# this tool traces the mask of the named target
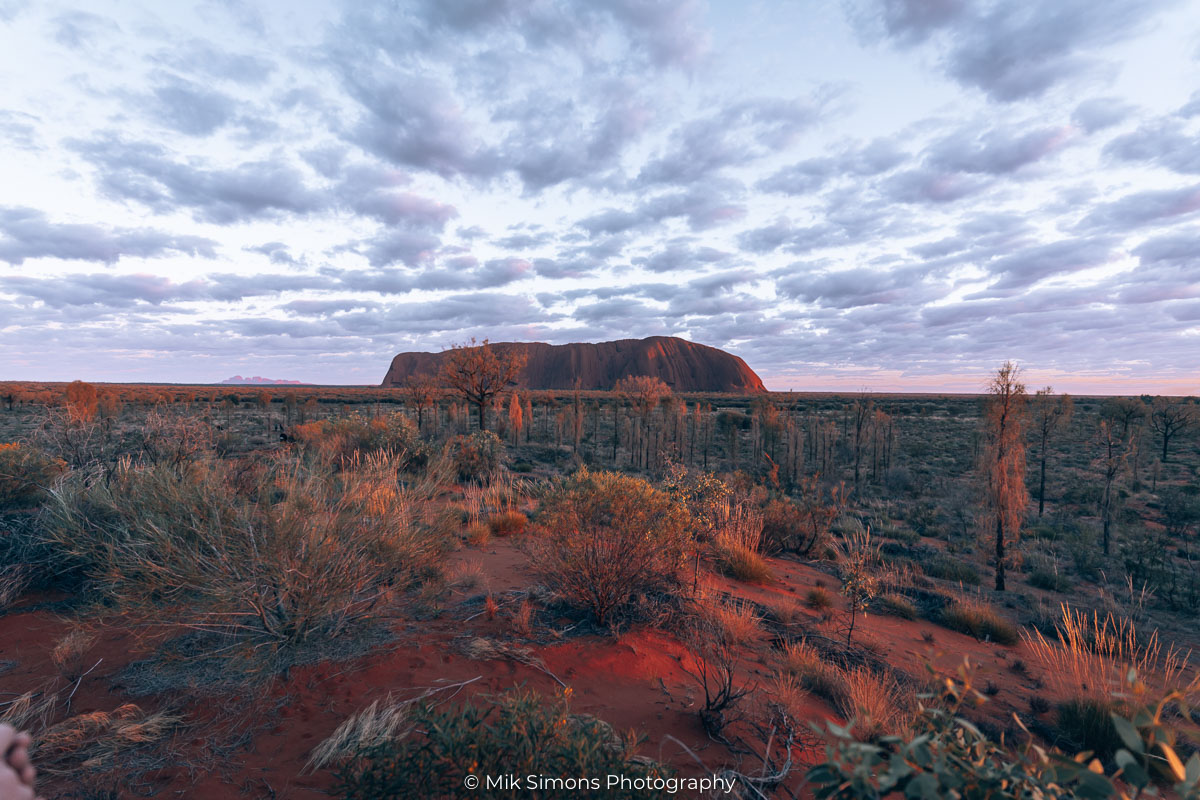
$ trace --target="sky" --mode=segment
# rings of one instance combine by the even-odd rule
[[[472,339],[564,342],[675,335],[737,353],[775,390],[978,391],[1002,361],[1017,361],[1030,385],[1078,393],[1200,394],[1200,0],[860,0],[793,2],[702,0],[429,0],[132,2],[0,0],[0,380],[215,382],[238,373],[327,384],[378,384],[396,352],[440,349]]]

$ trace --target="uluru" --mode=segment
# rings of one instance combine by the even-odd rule
[[[541,390],[565,390],[575,388],[608,391],[623,377],[643,375],[660,378],[676,392],[715,392],[748,394],[766,391],[761,379],[741,358],[717,348],[674,337],[655,336],[643,339],[627,339],[596,343],[574,343],[555,345],[542,342],[504,342],[491,345],[503,352],[516,348],[525,352],[527,359],[517,383],[525,388]],[[395,356],[381,386],[401,386],[409,376],[436,373],[441,367],[443,353],[407,352]]]

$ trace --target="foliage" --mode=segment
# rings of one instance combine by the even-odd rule
[[[634,756],[634,740],[617,736],[609,726],[595,718],[570,714],[570,689],[547,701],[531,692],[514,690],[479,703],[443,708],[424,703],[411,710],[405,736],[362,748],[338,773],[339,792],[345,800],[372,800],[408,797],[445,798],[461,797],[466,776],[477,776],[482,782],[468,795],[483,798],[513,797],[513,789],[489,787],[484,780],[489,776],[519,775],[522,797],[547,798],[566,796],[585,798],[608,798],[613,792],[603,784],[607,775],[623,775],[631,779],[669,777],[668,768]],[[575,789],[553,784],[530,789],[524,783],[526,776],[540,776],[554,780],[599,777],[599,789],[587,784]],[[661,790],[624,788],[621,796],[633,800],[659,798]]]
[[[496,434],[490,431],[477,431],[471,434],[457,436],[449,443],[449,449],[458,478],[461,482],[485,480],[495,475],[499,470],[504,454],[504,445]]]
[[[160,465],[145,467],[123,464],[106,480],[78,473],[53,492],[47,507],[44,534],[63,568],[81,572],[95,592],[119,607],[155,614],[175,613],[193,626],[261,636],[284,642],[304,640],[316,634],[335,635],[354,622],[368,617],[394,593],[415,585],[434,571],[446,544],[417,524],[414,492],[399,487],[396,461],[380,456],[338,473],[280,461],[263,463],[256,474],[240,472],[226,462],[193,465],[184,475]]]
[[[550,586],[568,601],[591,611],[602,625],[610,614],[638,594],[675,588],[690,543],[688,514],[680,504],[642,479],[611,472],[592,472],[584,468],[551,487],[544,496],[537,520],[541,536],[533,543],[533,564]]]
[[[403,414],[395,413],[384,416],[368,417],[357,414],[299,424],[292,428],[291,436],[308,451],[327,463],[341,466],[350,463],[357,457],[388,451],[401,457],[405,468],[419,468],[428,461],[428,454],[420,441],[414,422]]]
[[[846,508],[848,493],[842,484],[826,486],[821,483],[819,474],[800,479],[795,490],[796,500],[776,500],[769,503],[764,511],[763,536],[764,549],[768,552],[791,552],[806,557],[820,557],[828,545],[831,526]]]
[[[937,799],[953,796],[967,800],[1054,800],[1072,798],[1126,798],[1131,796],[1116,779],[1140,793],[1157,777],[1173,783],[1178,796],[1192,800],[1200,796],[1200,755],[1193,755],[1185,767],[1177,756],[1174,733],[1163,723],[1166,712],[1180,698],[1169,694],[1156,704],[1144,704],[1132,717],[1111,716],[1124,747],[1116,752],[1117,772],[1106,777],[1103,765],[1086,752],[1071,757],[1033,745],[1032,738],[1016,752],[992,741],[962,715],[962,709],[985,701],[970,685],[969,669],[962,669],[958,682],[947,677],[940,705],[921,708],[912,737],[884,737],[874,744],[858,740],[848,727],[827,723],[826,739],[825,758],[807,773],[817,798],[858,798],[874,800],[888,796]]]
[[[513,383],[525,365],[528,356],[516,347],[500,347],[493,345],[486,339],[479,343],[472,339],[468,343],[454,346],[444,354],[441,381],[466,401],[476,405],[480,430],[487,430],[486,408],[496,396]]]

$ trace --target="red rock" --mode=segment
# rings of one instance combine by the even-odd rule
[[[532,389],[569,390],[579,381],[579,389],[609,391],[621,377],[644,375],[660,378],[676,392],[710,392],[753,393],[767,391],[760,379],[742,359],[719,349],[674,337],[650,337],[598,343],[575,343],[556,346],[541,342],[510,342],[493,344],[500,350],[518,348],[527,352],[528,360],[519,380],[521,386]],[[409,375],[437,372],[442,358],[441,353],[411,352],[396,355],[381,385],[400,386]]]

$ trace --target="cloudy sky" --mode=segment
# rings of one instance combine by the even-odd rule
[[[1031,383],[1076,392],[1200,393],[1200,2],[1196,0],[811,0],[403,0],[343,3],[214,0],[198,3],[0,0],[0,379],[211,382],[239,373],[326,383],[378,383],[396,351],[440,349],[469,337],[566,342],[676,334],[742,355],[773,389],[973,390],[1005,358],[1021,362]]]

